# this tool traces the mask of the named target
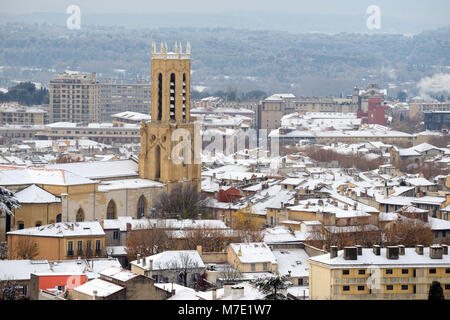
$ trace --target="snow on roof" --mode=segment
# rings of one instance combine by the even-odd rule
[[[145,266],[143,266],[142,262],[135,260],[130,263],[141,268],[148,270],[162,270],[178,268],[186,267],[193,269],[204,268],[205,266],[199,254],[196,250],[168,250],[151,256],[145,257]],[[152,269],[150,269],[150,259],[152,262]]]
[[[296,178],[288,178],[284,180],[280,183],[282,184],[289,185],[293,185],[297,186],[298,185],[304,181],[304,179]]]
[[[92,296],[94,295],[94,291],[97,291],[96,294],[99,297],[106,297],[115,293],[121,290],[124,290],[125,288],[104,280],[100,279],[95,279],[75,288],[74,287],[74,291],[77,291],[83,293],[87,295]]]
[[[412,200],[412,203],[422,204],[441,205],[446,199],[442,197],[424,196],[425,197],[416,198]]]
[[[134,160],[125,160],[100,161],[90,162],[80,162],[59,164],[47,165],[46,168],[61,169],[79,174],[86,178],[91,179],[101,179],[119,177],[138,177],[138,165]]]
[[[250,263],[269,262],[273,264],[277,263],[276,259],[269,247],[263,241],[258,243],[234,243],[230,244],[231,248],[235,253],[238,259],[243,263]]]
[[[51,272],[50,266],[47,260],[0,260],[0,281],[11,280],[30,280],[30,273]]]
[[[102,276],[125,282],[132,279],[137,277],[139,275],[137,274],[125,269],[117,267],[110,267],[98,273]]]
[[[309,264],[307,260],[309,256],[304,249],[282,249],[280,250],[274,250],[272,251],[277,260],[278,264],[278,271],[281,275],[293,277],[309,277]]]
[[[431,186],[435,185],[435,184],[431,182],[424,178],[418,177],[420,178],[412,178],[406,179],[406,183],[410,184],[414,186]]]
[[[8,232],[7,234],[18,235],[28,235],[48,237],[68,237],[91,236],[104,236],[105,234],[99,222],[95,221],[91,222],[85,221],[87,222],[63,222],[29,228],[13,231]]]
[[[264,238],[264,242],[268,244],[278,243],[299,242],[304,240],[304,237],[299,237],[299,236],[298,232],[293,232],[295,233],[290,232],[288,228],[284,226],[276,226],[272,228],[268,228],[264,229],[263,234]]]
[[[436,230],[450,230],[450,221],[445,220],[431,217],[428,217],[428,223],[430,224],[431,230],[435,231]]]
[[[362,248],[362,255],[358,255],[356,260],[344,260],[344,250],[339,250],[336,258],[330,258],[330,253],[309,258],[308,261],[317,262],[328,265],[332,268],[346,267],[347,268],[359,268],[363,266],[372,267],[397,266],[419,266],[423,267],[428,266],[445,266],[450,264],[450,255],[443,255],[443,259],[431,259],[429,255],[429,248],[425,246],[423,255],[420,255],[415,252],[415,248],[405,248],[405,255],[399,255],[399,259],[388,259],[386,256],[386,248],[381,248],[381,252],[379,256],[375,255],[372,248]]]
[[[157,181],[147,179],[143,179],[137,178],[139,179],[130,179],[116,180],[104,181],[100,183],[98,187],[98,191],[105,192],[113,190],[130,189],[151,188],[158,187],[160,188],[165,186],[164,184]]]
[[[126,112],[122,112],[111,115],[112,118],[115,118],[124,119],[136,121],[146,120],[151,120],[151,116],[150,115],[136,112],[128,111],[124,111]]]
[[[30,186],[15,193],[15,197],[21,204],[30,203],[54,203],[61,202],[61,199],[48,192],[34,184]]]
[[[7,166],[0,166],[0,185],[23,185],[34,184],[57,185],[75,185],[92,184],[96,182],[72,172],[60,169],[54,169],[38,167],[26,168]]]

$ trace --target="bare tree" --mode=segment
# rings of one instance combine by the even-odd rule
[[[203,204],[205,197],[202,193],[197,190],[197,186],[193,184],[188,184],[178,183],[168,192],[161,192],[155,200],[155,206],[156,212],[163,217],[167,216],[169,214],[175,214],[184,219],[190,218],[191,219],[196,219],[199,215],[202,217],[207,217],[207,211]]]
[[[21,290],[21,284],[17,281],[11,278],[12,279],[8,279],[0,281],[0,300],[20,300],[24,299],[23,290]]]
[[[188,286],[188,275],[191,274],[199,276],[200,267],[199,262],[192,258],[192,256],[188,252],[179,252],[176,257],[162,265],[158,268],[165,270],[176,273],[178,282],[186,287]],[[198,281],[198,277],[195,281],[196,282]]]
[[[241,272],[237,269],[233,268],[232,266],[227,264],[228,265],[225,265],[223,270],[220,274],[220,279],[225,283],[230,282],[234,282],[242,278],[242,276]]]
[[[432,244],[433,240],[432,232],[430,226],[426,223],[420,220],[416,219],[411,219],[403,217],[399,217],[390,227],[385,230],[383,239],[384,245],[397,245],[401,244],[408,247],[412,247],[418,244],[428,246]]]
[[[170,239],[164,223],[163,222],[153,225],[148,221],[143,228],[130,231],[128,236],[126,249],[128,260],[131,261],[136,259],[138,253],[142,256],[150,256],[158,253],[163,251],[171,249],[174,244]]]
[[[37,246],[34,242],[31,237],[25,236],[20,239],[19,239],[15,248],[15,251],[12,251],[10,255],[11,259],[29,259],[31,260],[35,258],[39,255],[39,250]]]

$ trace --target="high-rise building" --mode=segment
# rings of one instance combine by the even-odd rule
[[[128,111],[129,112],[134,112],[147,114],[150,112],[151,98],[151,90],[150,83],[146,82],[140,82],[130,83],[118,82],[114,80],[107,80],[99,82],[99,120],[102,122],[111,122],[112,120],[111,116],[114,114]]]
[[[196,118],[190,116],[190,79],[191,71],[190,46],[188,42],[186,52],[182,52],[181,44],[175,44],[174,52],[167,52],[167,44],[161,44],[160,53],[156,52],[155,44],[152,45],[151,68],[152,89],[151,122],[143,122],[141,128],[141,148],[139,158],[139,177],[154,180],[170,185],[182,181],[195,183],[200,189],[201,173],[201,164],[200,155],[197,149],[200,147],[199,132],[196,132],[194,123]],[[189,148],[188,153],[183,153],[183,159],[179,159],[180,142]]]
[[[62,73],[54,79],[50,81],[49,90],[50,122],[72,122],[76,123],[83,122],[83,123],[98,122],[99,118],[98,91],[98,87],[95,73],[90,74],[76,74]]]

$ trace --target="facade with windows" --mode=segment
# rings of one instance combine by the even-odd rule
[[[386,248],[381,248],[376,246],[372,249],[366,248],[347,247],[343,250],[331,249],[331,253],[309,258],[310,272],[310,299],[316,300],[333,299],[360,299],[364,300],[377,299],[427,299],[429,287],[434,280],[440,282],[446,299],[450,299],[450,259],[447,245],[434,245],[429,247],[418,246],[414,248],[406,248],[402,246],[394,246]]]
[[[15,254],[20,249],[26,247],[34,247],[37,254],[34,259],[57,260],[66,260],[82,258],[105,257],[105,234],[99,222],[75,222],[69,223],[65,222],[63,223],[58,223],[8,232],[7,234],[8,244],[8,255],[9,259],[16,259]]]

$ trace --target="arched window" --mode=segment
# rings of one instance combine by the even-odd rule
[[[175,94],[175,82],[176,80],[175,75],[173,72],[170,76],[170,109],[169,111],[171,120],[175,119],[175,107],[176,103]]]
[[[137,217],[138,219],[144,217],[145,217],[146,209],[146,200],[144,196],[143,195],[139,198],[137,208]]]
[[[17,225],[19,230],[24,229],[24,222],[22,221],[18,221]]]
[[[83,222],[84,220],[84,213],[82,209],[81,208],[77,211],[76,218],[76,222]]]
[[[37,221],[35,224],[35,227],[39,227],[43,224],[42,223],[41,221]]]
[[[159,122],[162,118],[162,75],[163,74],[159,73],[158,78],[158,106],[157,119]]]
[[[114,200],[110,200],[108,204],[107,211],[107,219],[116,219],[116,206]]]
[[[155,179],[159,179],[161,176],[161,152],[160,147],[161,146],[157,145],[155,151],[155,157],[154,161],[155,167]]]
[[[61,213],[57,215],[56,218],[56,222],[62,222],[62,214]]]

